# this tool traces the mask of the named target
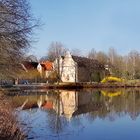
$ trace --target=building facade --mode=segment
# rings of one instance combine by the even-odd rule
[[[69,53],[71,52],[66,52],[65,56],[62,56],[58,58],[54,61],[54,70],[55,70],[59,73],[60,79],[63,82],[86,82],[95,81],[99,82],[100,80],[104,78],[105,74],[105,70],[106,72],[104,65],[100,63],[96,60],[89,59],[85,57],[73,56]]]
[[[71,52],[66,52],[66,55],[63,57],[61,57],[57,58],[54,62],[54,68],[57,72],[58,71],[60,78],[62,82],[78,82],[77,76],[78,74],[77,68],[77,64],[73,59],[70,53]]]
[[[42,78],[48,78],[52,72],[54,68],[53,67],[53,63],[49,61],[44,61],[40,63],[38,63],[37,69],[40,74]]]

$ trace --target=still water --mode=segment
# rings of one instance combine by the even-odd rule
[[[114,140],[139,140],[140,138],[140,89],[126,89],[128,90],[121,89],[113,90],[108,89],[104,90],[91,90],[69,91],[63,90],[51,91],[23,91],[17,96],[11,96],[14,105],[17,111],[19,120],[23,130],[27,135],[26,139],[41,140],[79,140]]]

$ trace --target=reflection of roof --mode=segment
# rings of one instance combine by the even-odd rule
[[[40,63],[42,64],[41,65],[46,69],[44,70],[51,71],[53,70],[53,63],[49,61],[44,61]]]
[[[48,101],[46,102],[41,106],[45,109],[53,109],[53,102],[52,101]]]
[[[78,107],[78,111],[77,109],[73,114],[73,116],[77,116],[77,115],[91,112],[99,110],[99,108],[102,108],[102,103],[91,103],[93,104],[82,105]]]
[[[22,109],[24,110],[29,109],[38,108],[38,105],[35,103],[29,103],[25,104],[25,105]]]

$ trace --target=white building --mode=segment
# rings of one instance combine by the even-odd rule
[[[69,51],[68,51],[63,58],[61,57],[57,58],[54,62],[54,66],[55,70],[57,70],[60,76],[61,81],[64,82],[76,82],[78,81],[77,76],[78,73],[77,68],[77,64],[73,59]]]

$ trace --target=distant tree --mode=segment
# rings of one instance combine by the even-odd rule
[[[131,51],[128,55],[128,63],[132,65],[128,65],[127,68],[128,66],[128,70],[130,77],[130,79],[136,79],[140,78],[140,73],[139,75],[140,71],[140,66],[139,68],[140,62],[140,53],[136,51],[132,50],[134,51]]]
[[[96,59],[96,52],[94,48],[92,48],[90,52],[88,54],[88,58],[92,59]]]
[[[108,62],[108,57],[104,52],[100,51],[96,53],[96,58],[99,62],[103,64],[107,64]]]
[[[39,62],[42,62],[48,60],[48,57],[46,56],[42,56],[39,60]]]
[[[13,71],[17,70],[16,65],[21,62],[22,59],[26,50],[29,48],[31,39],[31,35],[33,30],[33,28],[37,26],[37,22],[33,19],[30,13],[30,7],[28,2],[26,1],[28,0],[0,0],[0,77],[5,77],[10,76],[10,77],[14,75]]]
[[[38,62],[38,61],[37,57],[33,55],[30,55],[26,57],[25,60],[31,62]]]
[[[81,56],[82,54],[80,49],[74,48],[76,49],[72,49],[71,51],[71,54],[75,56]]]
[[[88,54],[88,58],[93,59],[95,59],[99,61],[100,63],[107,64],[108,60],[108,58],[107,54],[106,54],[102,51],[96,52],[94,48],[92,49],[91,50]]]
[[[58,42],[52,42],[48,49],[48,51],[47,56],[48,60],[54,61],[56,57],[57,58],[60,56],[64,56],[65,53],[67,49],[66,49],[62,43]]]
[[[110,63],[114,65],[114,61],[117,56],[117,54],[116,50],[112,47],[110,49],[109,47],[108,55],[110,62]]]
[[[129,66],[128,61],[128,55],[124,56],[123,55],[123,60],[124,64],[123,69],[123,76],[125,79],[129,79],[129,75],[128,64]]]
[[[124,66],[123,68],[124,64],[123,59],[123,57],[117,53],[117,51],[112,47],[113,48],[109,48],[108,55],[109,60],[108,58],[109,61],[108,61],[113,67],[111,69],[112,74],[116,76],[122,77],[123,73]]]

